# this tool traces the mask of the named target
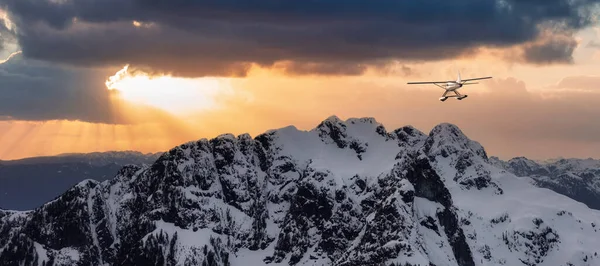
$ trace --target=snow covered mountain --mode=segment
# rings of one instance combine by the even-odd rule
[[[561,159],[544,162],[538,162],[522,157],[517,157],[507,161],[503,161],[496,157],[490,157],[490,161],[495,165],[521,177],[527,176],[532,178],[534,184],[540,187],[547,188],[581,202],[594,209],[600,210],[600,160],[590,159]]]
[[[203,139],[178,146],[164,154],[151,166],[125,166],[113,180],[101,182],[89,180],[79,183],[60,197],[33,211],[0,211],[0,265],[429,265],[600,265],[598,254],[600,212],[555,192],[532,185],[527,178],[519,178],[491,164],[483,147],[465,136],[457,126],[445,123],[435,126],[428,135],[408,126],[389,132],[372,118],[341,120],[334,116],[327,119],[310,131],[300,131],[292,126],[267,132],[254,138],[246,134],[236,136],[226,134],[210,140]]]
[[[63,154],[55,156],[36,157],[7,161],[0,161],[0,208],[19,210],[28,210],[38,207],[60,195],[76,184],[86,179],[101,181],[112,179],[119,170],[125,165],[131,164],[140,165],[153,163],[162,153],[143,154],[139,152],[126,151],[118,152],[100,152],[84,154]]]

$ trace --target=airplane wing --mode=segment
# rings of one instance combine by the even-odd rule
[[[428,81],[426,82],[409,82],[406,84],[433,84],[442,83],[455,82],[453,81]]]
[[[460,80],[464,82],[469,81],[478,80],[489,79],[493,77],[482,77],[480,78],[476,78],[466,79]]]

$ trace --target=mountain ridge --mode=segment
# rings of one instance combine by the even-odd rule
[[[496,166],[512,173],[520,177],[530,177],[532,180],[532,184],[543,188],[547,188],[581,202],[594,209],[600,210],[600,161],[592,158],[583,159],[575,158],[560,159],[541,162],[533,160],[522,156],[515,157],[507,161],[503,161],[496,157],[492,157],[492,164]]]
[[[122,166],[130,164],[140,165],[152,163],[163,153],[150,153],[146,154],[132,151],[114,151],[110,152],[100,152],[84,154],[63,154],[56,156],[33,157],[16,160],[0,161],[0,207],[7,209],[24,210],[35,208],[63,193],[72,186],[85,179],[93,179],[103,181],[112,178]]]
[[[155,160],[163,152],[147,153],[143,153],[138,151],[128,150],[122,151],[108,151],[102,152],[80,153],[63,153],[55,155],[29,157],[11,160],[0,160],[0,166],[15,165],[24,165],[46,163],[80,162],[85,161],[95,165],[106,164],[106,161],[114,162],[116,161],[122,164],[139,164],[148,160]]]
[[[600,260],[590,247],[598,246],[596,225],[600,219],[600,213],[568,198],[537,187],[490,164],[483,146],[465,136],[456,125],[440,123],[427,134],[408,126],[389,132],[374,119],[358,119],[342,121],[336,117],[329,117],[312,130],[302,131],[290,127],[266,132],[257,136],[224,134],[215,138],[187,142],[166,152],[149,166],[123,166],[115,178],[103,182],[89,181],[79,183],[54,201],[30,212],[0,211],[0,261],[33,265],[45,259],[64,266],[75,261],[79,265],[446,265],[552,265],[556,262],[575,265],[592,265]],[[66,219],[67,213],[75,219]]]

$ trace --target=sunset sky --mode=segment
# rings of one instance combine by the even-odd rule
[[[534,1],[512,0],[431,0],[409,1],[375,0],[277,1],[271,0],[205,1],[169,0],[0,0],[0,60],[0,88],[0,160],[62,153],[119,150],[164,151],[184,142],[226,133],[256,135],[272,129],[293,125],[307,131],[332,114],[344,119],[352,117],[373,117],[390,130],[410,124],[426,133],[442,121],[456,124],[472,139],[479,141],[491,155],[506,159],[519,156],[541,159],[561,157],[600,158],[600,43],[599,0],[556,0]],[[406,85],[408,81],[454,80],[458,70],[463,78],[490,76],[494,78],[460,89],[470,97],[460,102],[452,98],[443,103],[438,100],[444,91],[432,85]]]

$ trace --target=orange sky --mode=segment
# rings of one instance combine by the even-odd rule
[[[497,53],[487,51],[475,57],[428,63],[401,62],[386,75],[374,72],[358,77],[340,77],[312,76],[294,77],[282,75],[273,70],[255,69],[248,78],[230,79],[173,79],[151,80],[139,78],[115,84],[121,87],[112,99],[113,113],[131,123],[120,125],[61,120],[39,122],[10,120],[0,121],[0,156],[3,160],[71,152],[85,152],[119,150],[136,150],[144,152],[164,151],[184,142],[206,137],[210,138],[222,133],[249,133],[254,136],[270,129],[294,125],[301,129],[311,129],[328,116],[335,115],[343,119],[354,117],[374,117],[390,130],[406,125],[412,125],[426,133],[436,124],[448,122],[458,125],[469,137],[482,143],[490,155],[495,155],[505,159],[517,156],[526,156],[537,159],[560,157],[600,157],[600,58],[598,49],[588,48],[586,44],[600,36],[596,29],[589,29],[579,34],[580,44],[574,54],[575,63],[571,65],[541,66],[510,64],[497,58]],[[455,79],[457,69],[461,71],[462,78],[494,75],[493,80],[460,90],[470,97],[460,102],[451,98],[442,104],[438,99],[444,91],[433,86],[407,86],[406,81]]]

